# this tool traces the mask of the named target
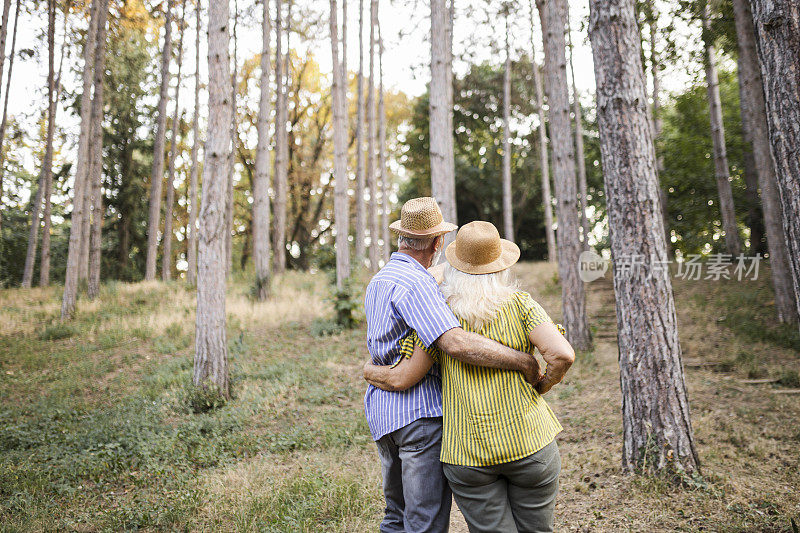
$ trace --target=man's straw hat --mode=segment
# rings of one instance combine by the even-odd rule
[[[435,199],[430,197],[413,198],[406,202],[401,209],[401,219],[392,223],[389,228],[398,234],[414,238],[430,238],[448,233],[457,229],[457,225],[443,221],[442,213]]]
[[[508,240],[501,239],[498,231],[492,223],[484,221],[477,221],[466,224],[460,228],[454,241],[445,249],[445,255],[450,265],[460,271],[470,274],[486,274],[498,272],[508,268],[517,262],[520,256],[520,249],[516,244]]]

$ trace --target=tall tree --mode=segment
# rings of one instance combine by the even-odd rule
[[[545,81],[550,113],[550,129],[553,151],[555,192],[557,201],[558,233],[557,245],[558,249],[559,276],[561,281],[563,314],[567,337],[576,349],[583,350],[591,347],[591,334],[587,323],[584,287],[578,273],[581,244],[579,240],[575,164],[569,112],[569,91],[566,76],[566,44],[564,35],[566,6],[565,0],[537,0],[543,34],[545,54]]]
[[[175,93],[175,105],[172,120],[171,140],[169,150],[166,190],[164,224],[162,266],[162,280],[167,281],[171,280],[172,270],[173,211],[175,196],[174,181],[175,177],[176,161],[178,154],[178,136],[180,132],[180,91],[182,79],[183,47],[183,38],[185,31],[186,0],[181,0],[182,8],[181,17],[177,26],[179,33],[177,56],[177,71]]]
[[[793,323],[798,321],[798,309],[795,303],[795,291],[792,283],[791,268],[782,224],[781,203],[775,171],[770,149],[762,78],[758,62],[755,28],[748,0],[733,0],[733,4],[738,46],[738,72],[741,93],[740,104],[743,128],[750,132],[754,160],[761,192],[761,201],[770,260],[772,284],[774,289],[776,313],[779,321]]]
[[[455,223],[457,218],[456,212],[455,181],[452,118],[452,73],[447,70],[451,68],[452,40],[450,25],[450,12],[446,0],[431,0],[431,32],[430,36],[431,48],[431,78],[429,94],[431,191],[442,211],[445,220]],[[455,237],[447,236],[446,241]]]
[[[641,56],[641,44],[632,0],[590,0],[589,33],[593,51],[601,150],[608,212],[616,298],[623,415],[623,467],[629,471],[647,467],[692,472],[700,468],[694,445],[678,337],[676,314],[668,268],[631,268],[630,259],[634,257],[654,258],[663,266],[668,259],[658,198],[659,188],[651,126],[649,122]]]
[[[197,0],[195,28],[195,71],[194,104],[192,134],[191,164],[188,207],[189,211],[187,263],[187,280],[190,285],[195,285],[197,272],[197,231],[198,193],[198,154],[200,142],[199,131],[200,79],[199,71],[200,67],[200,45],[201,23],[201,0]]]
[[[271,22],[269,11],[269,0],[263,0],[262,37],[262,48],[260,60],[261,77],[260,84],[260,96],[257,120],[257,141],[253,187],[253,254],[255,270],[255,281],[256,297],[262,301],[268,297],[270,288],[270,210],[269,187],[270,183],[269,154],[270,78],[271,69],[270,48]]]
[[[274,187],[275,191],[273,241],[273,271],[278,274],[283,273],[286,267],[286,228],[288,181],[288,153],[287,112],[288,103],[286,74],[288,70],[286,63],[289,58],[282,53],[282,41],[286,32],[287,38],[289,22],[287,18],[285,33],[282,21],[282,0],[277,0],[276,13],[276,83],[277,93],[276,97],[275,130],[275,150]]]
[[[71,319],[75,309],[77,296],[83,221],[86,209],[85,202],[85,189],[89,184],[89,148],[92,118],[91,107],[91,93],[93,78],[95,47],[98,29],[99,11],[99,1],[93,1],[90,10],[90,21],[86,36],[83,53],[84,64],[82,80],[82,88],[80,120],[80,129],[74,181],[70,233],[64,287],[61,310],[61,320]]]
[[[193,382],[196,387],[208,389],[227,399],[229,395],[228,366],[227,362],[225,272],[225,234],[227,230],[225,219],[228,159],[233,156],[230,152],[231,116],[232,109],[230,103],[229,10],[228,0],[215,0],[208,3],[208,30],[209,112],[205,162],[203,172],[202,203],[200,219],[200,236],[198,253],[196,332],[196,350],[194,360]]]
[[[366,254],[365,240],[366,226],[366,205],[364,199],[365,184],[364,141],[363,137],[364,133],[364,71],[364,0],[359,0],[359,66],[357,82],[356,151],[356,173],[355,206],[356,210],[355,219],[355,261],[357,266],[363,266]]]
[[[5,55],[7,32],[9,15],[10,15],[11,0],[4,0],[2,16],[2,20],[0,28],[0,88],[1,90],[4,68]],[[0,172],[0,207],[2,207],[3,177],[3,172]],[[2,209],[0,209],[0,229],[2,222]]]
[[[333,119],[334,163],[335,195],[334,200],[334,220],[336,227],[336,279],[337,287],[342,288],[350,273],[350,266],[348,236],[349,232],[349,213],[347,165],[346,89],[345,82],[345,72],[339,60],[339,49],[338,6],[336,0],[330,0],[330,33],[333,75],[332,96]],[[342,17],[347,17],[345,12]]]
[[[370,268],[373,272],[378,270],[380,252],[379,245],[378,207],[376,165],[376,115],[375,92],[375,52],[376,42],[375,31],[378,15],[378,0],[370,0],[370,22],[368,59],[369,63],[369,70],[367,86],[367,180],[369,188],[369,233],[370,237],[369,258]]]
[[[164,175],[164,155],[165,147],[168,91],[170,74],[169,69],[172,53],[172,15],[174,0],[167,0],[164,27],[164,41],[161,60],[159,98],[157,111],[150,193],[145,280],[155,280],[158,248],[158,235],[161,217],[162,190]]]
[[[384,97],[383,64],[383,59],[384,47],[381,29],[381,25],[379,20],[378,27],[378,44],[379,98],[378,109],[379,123],[378,134],[380,178],[381,182],[381,208],[382,223],[381,226],[383,245],[382,249],[384,264],[388,262],[391,254],[391,247],[389,225],[390,224],[389,171],[387,166],[386,125],[386,114]]]
[[[702,13],[703,39],[705,56],[704,58],[712,139],[714,155],[715,173],[719,195],[719,200],[723,230],[725,234],[726,252],[736,258],[741,252],[741,243],[736,222],[733,198],[725,142],[724,126],[722,120],[722,109],[719,90],[719,81],[716,63],[716,50],[711,32],[710,9],[708,0],[704,0]]]
[[[102,226],[105,212],[103,203],[102,190],[103,162],[104,81],[105,77],[106,47],[107,33],[106,22],[109,0],[100,0],[101,17],[98,23],[98,34],[95,52],[94,81],[94,91],[92,103],[92,138],[90,146],[90,164],[89,185],[86,190],[91,189],[91,194],[87,201],[91,201],[91,212],[87,211],[85,221],[90,222],[89,235],[85,237],[89,244],[88,257],[88,275],[87,296],[91,299],[96,298],[99,293],[100,281],[100,269],[102,238]]]
[[[16,42],[17,30],[21,0],[17,0],[15,11],[14,24],[12,32],[12,38],[9,59],[8,76],[6,82],[2,118],[0,122],[0,205],[2,197],[4,172],[2,171],[3,167],[4,155],[2,148],[4,141],[7,122],[7,113],[14,60],[16,49]],[[3,33],[5,32],[8,15],[4,13]],[[0,51],[0,55],[5,56],[5,41],[3,38],[2,48]],[[0,74],[0,82],[2,79],[2,74]],[[0,223],[1,225],[2,219],[0,214]],[[2,62],[0,62],[0,69],[2,66]]]
[[[772,157],[774,161],[783,214],[783,223],[798,313],[800,313],[800,158],[797,151],[800,146],[800,80],[798,76],[797,59],[800,55],[800,6],[797,1],[785,0],[750,0],[755,28],[756,41],[765,97],[767,123]]]
[[[511,68],[510,47],[509,26],[508,22],[510,6],[505,5],[505,59],[503,81],[503,142],[502,187],[504,235],[506,239],[514,241],[511,177],[510,109],[511,89]]]
[[[233,219],[234,215],[234,173],[239,140],[238,131],[237,89],[238,81],[238,23],[239,17],[238,0],[233,1],[233,23],[232,27],[233,47],[233,67],[231,77],[231,97],[230,104],[232,108],[231,125],[232,152],[234,156],[230,158],[228,172],[228,184],[226,196],[226,222],[228,229],[226,236],[226,274],[229,275],[232,269],[232,256],[234,225]]]
[[[587,178],[585,162],[585,154],[583,134],[583,129],[582,112],[579,95],[577,88],[573,60],[573,48],[568,13],[566,33],[568,39],[569,57],[569,66],[572,83],[573,111],[575,119],[575,145],[578,174],[578,185],[580,216],[580,221],[582,233],[583,250],[588,249],[588,244],[589,226],[587,216]]]
[[[553,227],[552,200],[550,182],[550,175],[544,103],[544,94],[541,74],[536,61],[536,53],[534,29],[534,0],[530,1],[531,53],[532,72],[535,92],[535,105],[537,110],[539,122],[538,133],[538,143],[541,172],[542,201],[543,205],[547,246],[547,261],[555,262],[557,256],[555,234]]]

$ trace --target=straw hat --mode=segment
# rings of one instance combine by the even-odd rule
[[[486,274],[498,272],[508,268],[517,262],[520,256],[520,249],[516,244],[508,240],[501,239],[498,231],[492,223],[484,221],[475,221],[461,227],[454,241],[445,249],[445,255],[450,265],[460,271],[470,274]]]
[[[414,238],[429,238],[445,234],[456,230],[459,226],[444,221],[440,208],[434,198],[429,197],[413,198],[406,202],[401,209],[401,219],[392,223],[389,227],[393,231],[398,234]]]

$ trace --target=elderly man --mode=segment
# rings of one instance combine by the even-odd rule
[[[373,277],[366,290],[367,344],[374,365],[392,365],[401,359],[401,341],[414,330],[425,347],[434,345],[456,359],[469,364],[522,372],[528,382],[535,383],[541,378],[538,363],[530,354],[517,351],[475,333],[466,332],[447,305],[433,277],[426,269],[436,262],[441,251],[444,235],[458,227],[444,221],[440,209],[433,198],[415,198],[403,205],[400,220],[391,224],[390,229],[398,234],[398,252],[392,254],[389,262]],[[385,515],[380,527],[381,532],[428,532],[448,531],[451,495],[439,457],[442,438],[442,394],[439,367],[435,365],[416,385],[404,391],[387,391],[369,385],[365,397],[365,412],[371,433],[379,450],[382,466],[384,496],[386,501]]]

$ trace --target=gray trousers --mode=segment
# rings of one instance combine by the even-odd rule
[[[557,444],[555,440],[530,456],[516,461],[485,467],[475,467],[444,464],[444,473],[448,480],[457,504],[465,518],[471,533],[485,532],[492,533],[552,532],[555,501],[558,490],[558,479],[561,468],[561,460]]]

